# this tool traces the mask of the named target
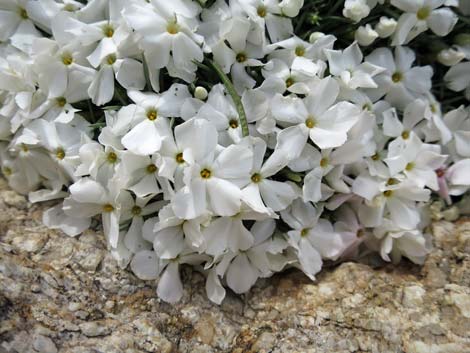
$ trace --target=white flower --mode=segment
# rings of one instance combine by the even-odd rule
[[[367,3],[366,0],[346,0],[344,6],[343,12],[343,16],[349,18],[355,22],[359,22],[362,19],[368,16],[370,12],[370,8]]]
[[[180,116],[179,110],[184,99],[190,96],[189,92],[186,86],[179,84],[174,84],[169,90],[160,95],[152,93],[144,93],[137,91],[132,91],[128,93],[129,97],[136,103],[134,113],[128,112],[133,115],[132,120],[133,127],[127,134],[122,137],[122,145],[132,152],[139,155],[150,155],[160,150],[164,137],[169,136],[171,133],[168,117]]]
[[[259,59],[264,56],[263,48],[252,44],[247,41],[250,28],[250,22],[244,18],[236,17],[227,22],[227,27],[223,31],[218,42],[211,47],[214,59],[220,66],[225,73],[231,73],[234,86],[240,94],[247,88],[254,88],[256,81],[245,71],[249,67],[263,66],[263,63]]]
[[[424,235],[419,229],[405,229],[398,227],[392,221],[385,219],[382,226],[377,227],[374,231],[374,235],[381,240],[380,253],[383,259],[391,262],[390,255],[395,263],[400,261],[401,256],[405,256],[416,264],[423,264],[426,255],[430,252],[432,245],[428,236]]]
[[[397,22],[395,19],[382,16],[376,26],[375,29],[380,38],[386,38],[392,35],[395,31],[397,26]]]
[[[448,66],[453,66],[457,64],[465,58],[465,53],[462,52],[453,48],[447,48],[449,49],[444,49],[439,52],[437,58],[438,61],[442,64]]]
[[[276,150],[284,151],[289,159],[294,159],[299,157],[309,137],[321,149],[337,147],[343,145],[347,139],[347,133],[359,119],[359,109],[354,105],[348,102],[343,101],[335,104],[339,91],[339,86],[332,78],[327,78],[317,82],[312,89],[312,93],[308,95],[304,100],[296,97],[276,95],[272,101],[272,112],[277,121],[286,123],[290,126],[281,131],[278,135]]]
[[[470,61],[466,61],[457,64],[457,65],[451,67],[444,77],[445,82],[446,82],[448,87],[452,90],[458,92],[465,90],[464,94],[469,101],[470,99]]]
[[[385,100],[400,109],[404,109],[406,105],[415,99],[428,93],[431,87],[431,78],[433,74],[433,70],[430,66],[416,67],[412,67],[415,58],[415,54],[410,48],[404,47],[395,47],[394,56],[389,48],[378,48],[366,57],[365,61],[385,69],[385,71],[377,75],[374,79],[379,88],[367,90],[367,94],[370,96],[372,101],[376,101],[385,95]]]
[[[212,124],[202,119],[193,119],[177,127],[176,131],[180,134],[185,136],[184,140],[191,146],[187,151],[188,156],[183,155],[184,160],[191,164],[185,171],[184,181],[186,186],[177,192],[172,202],[175,214],[180,218],[191,219],[198,217],[209,209],[217,215],[224,216],[232,216],[239,212],[241,204],[241,195],[240,184],[246,184],[252,164],[253,154],[252,150],[246,147],[238,145],[233,145],[216,152],[217,140],[217,132]],[[192,141],[193,126],[197,127],[207,136],[205,141]]]
[[[203,53],[200,44],[203,38],[195,33],[199,9],[195,2],[179,0],[179,1],[143,3],[131,2],[125,6],[123,13],[124,18],[135,31],[142,36],[141,45],[144,51],[146,61],[149,67],[149,73],[153,89],[158,92],[160,88],[158,80],[160,69],[166,67],[171,76],[180,78],[188,82],[193,81],[197,67],[193,61],[195,60],[201,62],[203,58]]]
[[[353,192],[362,197],[366,200],[364,204],[359,207],[358,217],[364,225],[368,227],[376,227],[382,224],[383,216],[389,212],[389,217],[397,226],[408,229],[416,227],[420,221],[420,214],[416,207],[416,201],[428,201],[430,196],[430,190],[420,188],[411,180],[401,180],[394,177],[384,180],[379,180],[364,175],[355,179],[352,188]]]
[[[263,33],[266,26],[270,38],[273,43],[278,42],[286,38],[293,33],[293,27],[289,17],[296,17],[303,5],[304,0],[273,0],[240,0],[240,5],[252,21],[260,28]]]
[[[440,7],[445,4],[445,0],[432,1],[420,0],[391,0],[391,4],[405,12],[399,18],[396,31],[391,45],[401,45],[407,43],[421,33],[425,31],[429,28],[438,36],[445,36],[451,32],[458,20],[457,16],[449,7]]]
[[[333,225],[326,220],[320,218],[323,209],[316,210],[311,203],[305,203],[297,198],[287,210],[281,212],[282,219],[293,229],[287,233],[289,243],[297,251],[300,267],[304,273],[312,279],[315,279],[315,274],[320,271],[322,264],[322,258],[331,259],[336,259],[344,249],[344,245],[340,235],[334,232]]]
[[[101,213],[104,231],[110,245],[115,248],[118,244],[119,236],[119,229],[121,213],[121,209],[127,205],[132,203],[132,199],[128,193],[120,190],[115,182],[109,182],[109,189],[89,178],[82,178],[70,186],[70,196],[64,200],[63,210],[69,217],[84,218],[89,218]]]
[[[384,68],[372,64],[368,62],[362,62],[363,56],[357,42],[355,42],[343,51],[333,50],[325,50],[328,61],[331,74],[338,77],[343,85],[351,89],[356,89],[360,87],[365,88],[375,88],[378,86],[374,81],[373,77],[384,71]]]
[[[372,44],[379,36],[379,34],[372,28],[370,24],[366,24],[366,26],[361,26],[356,30],[355,35],[355,39],[358,43],[359,45],[364,46],[368,46]]]

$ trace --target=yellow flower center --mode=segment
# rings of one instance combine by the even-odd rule
[[[21,146],[22,151],[25,153],[29,152],[29,148],[23,143]]]
[[[386,197],[391,197],[393,195],[393,191],[391,190],[387,190],[383,192],[383,195]]]
[[[212,173],[209,169],[205,168],[201,170],[200,174],[201,178],[205,179],[209,179],[212,175]]]
[[[403,131],[401,135],[401,137],[405,140],[407,140],[408,139],[410,135],[409,131]]]
[[[287,88],[291,87],[295,82],[295,80],[291,77],[290,77],[286,79],[285,83]]]
[[[229,122],[229,126],[233,129],[234,129],[238,128],[239,124],[237,119],[231,119]]]
[[[112,65],[116,62],[116,58],[117,59],[115,54],[111,54],[106,57],[106,61],[108,65]]]
[[[169,22],[167,25],[167,31],[168,33],[173,35],[178,33],[180,28],[179,29],[179,25],[174,21],[173,22]]]
[[[175,158],[178,164],[181,164],[185,162],[184,158],[183,157],[183,153],[178,153]]]
[[[66,154],[65,153],[64,149],[59,147],[56,151],[56,155],[57,159],[62,160],[64,159]]]
[[[146,115],[149,120],[153,121],[157,119],[158,115],[158,113],[156,109],[151,109],[149,110],[148,110]]]
[[[151,164],[147,166],[146,170],[148,174],[152,174],[156,172],[157,172],[158,169],[156,165],[155,164]]]
[[[316,123],[313,117],[310,117],[306,119],[305,124],[309,129],[311,129],[315,127],[316,125]]]
[[[260,182],[262,178],[260,174],[258,173],[254,173],[251,177],[251,181],[254,183],[258,183]]]
[[[137,206],[134,206],[131,211],[133,215],[137,215],[136,216],[141,214],[142,210],[141,207]]]
[[[102,30],[104,35],[109,38],[113,37],[114,33],[114,29],[111,25],[107,24],[108,25],[103,26]]]
[[[30,17],[29,16],[25,8],[20,7],[18,10],[18,13],[20,17],[24,20],[26,20]]]
[[[107,159],[108,163],[112,164],[116,163],[118,158],[116,153],[112,152],[109,152],[107,155]]]
[[[63,107],[65,106],[67,102],[65,98],[66,97],[59,97],[57,98],[56,99],[56,103],[59,107]]]
[[[236,55],[236,60],[238,63],[242,63],[246,61],[247,59],[247,57],[245,53],[241,52]]]
[[[429,7],[425,6],[426,7],[423,7],[418,10],[416,15],[419,20],[426,20],[429,16],[431,12],[431,9]]]
[[[328,158],[322,158],[320,161],[320,166],[323,168],[327,167],[329,165],[329,161]]]
[[[302,229],[300,234],[302,237],[306,237],[309,233],[310,229],[306,228]]]
[[[73,63],[73,59],[72,55],[68,53],[64,53],[61,58],[64,65],[68,66],[72,64]]]
[[[297,46],[295,49],[295,55],[299,57],[303,57],[305,53],[305,48],[302,46]]]
[[[103,205],[103,207],[102,208],[105,213],[109,213],[114,211],[114,206],[108,203],[108,204]]]
[[[267,10],[265,6],[262,5],[257,8],[257,12],[258,16],[262,17],[263,19],[267,14]]]
[[[394,73],[393,73],[391,78],[394,83],[398,83],[402,81],[403,79],[403,74],[400,72],[396,72]]]
[[[371,158],[372,160],[376,161],[380,160],[380,156],[379,153],[375,153]]]
[[[399,184],[399,180],[395,178],[389,178],[386,184],[390,186],[391,185],[395,185]]]
[[[406,171],[410,171],[414,169],[415,165],[415,163],[411,162],[407,164],[405,168]]]

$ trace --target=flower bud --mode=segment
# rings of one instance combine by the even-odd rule
[[[394,18],[381,17],[379,23],[376,24],[375,30],[381,38],[386,38],[390,36],[395,32],[397,26],[397,22]]]
[[[455,65],[465,58],[465,54],[462,52],[452,48],[442,50],[438,53],[437,58],[438,62],[442,64],[447,66],[451,66]]]
[[[322,32],[314,32],[310,35],[309,40],[310,41],[308,42],[313,43],[319,39],[325,36],[326,35]]]
[[[373,30],[369,23],[365,26],[361,26],[356,30],[355,35],[355,39],[358,43],[359,45],[363,46],[367,46],[371,44],[377,39],[379,35],[378,34],[375,30]]]
[[[343,16],[350,19],[356,23],[368,16],[370,12],[370,8],[367,4],[365,0],[346,0],[343,11]]]
[[[208,92],[207,91],[204,87],[200,86],[197,86],[195,89],[194,93],[194,97],[201,100],[205,100],[208,96]]]

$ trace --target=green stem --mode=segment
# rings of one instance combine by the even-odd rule
[[[242,133],[243,137],[249,136],[248,124],[245,111],[240,97],[236,91],[232,83],[228,77],[216,62],[208,59],[209,66],[215,71],[221,80],[230,95],[231,96],[237,110],[239,116]]]

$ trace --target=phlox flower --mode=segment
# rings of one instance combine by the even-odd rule
[[[418,35],[429,28],[438,36],[445,36],[451,32],[458,20],[457,16],[449,7],[441,7],[449,1],[445,0],[434,0],[430,1],[422,0],[391,0],[391,4],[404,12],[400,17],[397,24],[397,28],[393,40],[392,45],[399,45],[406,44]]]

